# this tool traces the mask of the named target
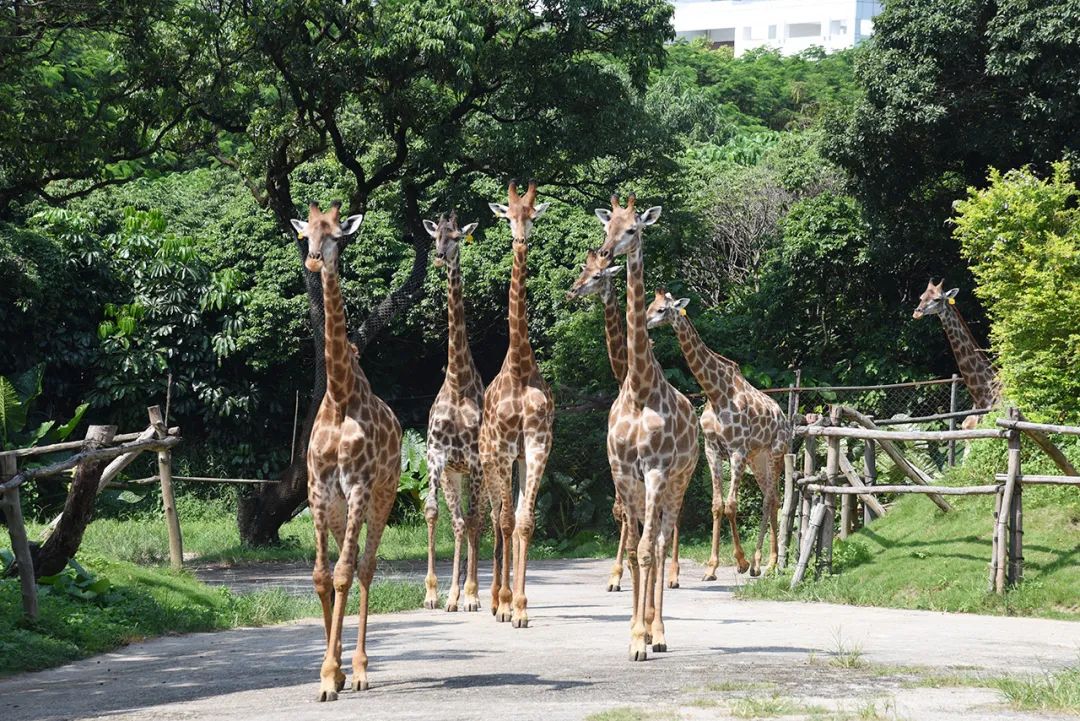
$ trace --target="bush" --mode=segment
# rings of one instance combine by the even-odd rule
[[[1038,420],[1057,422],[1080,419],[1080,287],[1080,212],[1077,208],[1078,189],[1069,179],[1068,163],[1055,163],[1050,178],[1040,179],[1029,167],[1004,173],[991,169],[987,189],[969,189],[967,199],[956,203],[955,234],[979,284],[976,293],[986,305],[991,321],[991,343],[997,353],[1006,395]]]

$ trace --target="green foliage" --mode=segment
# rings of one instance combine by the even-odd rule
[[[1074,665],[1060,670],[1027,677],[1005,677],[995,680],[994,684],[1010,702],[1017,709],[1073,713],[1080,712],[1080,666]]]
[[[39,365],[11,378],[0,376],[0,449],[28,448],[41,443],[55,443],[65,440],[79,423],[88,408],[88,404],[79,404],[71,419],[57,426],[57,420],[46,420],[34,427],[27,426],[33,402],[41,395],[44,366]]]
[[[1033,417],[1050,423],[1080,420],[1080,287],[1080,212],[1077,208],[1078,189],[1070,179],[1070,166],[1064,162],[1055,164],[1050,178],[1039,178],[1032,170],[990,171],[988,188],[969,190],[967,199],[956,204],[955,234],[977,280],[976,293],[986,306],[991,320],[991,337],[1007,396]]]
[[[74,559],[69,559],[67,567],[59,573],[49,576],[43,576],[38,579],[39,597],[47,596],[58,593],[67,595],[77,599],[89,601],[94,600],[104,603],[109,603],[119,599],[117,594],[110,593],[112,586],[108,578],[101,576],[97,576],[88,571]]]
[[[403,433],[401,448],[401,472],[398,488],[398,505],[404,503],[410,512],[420,511],[423,498],[426,494],[429,485],[425,440],[417,430],[407,429]]]

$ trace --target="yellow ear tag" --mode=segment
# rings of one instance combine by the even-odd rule
[[[301,241],[304,237],[303,233],[299,233],[298,231],[297,235],[297,239]]]
[[[681,308],[679,312],[681,316],[686,316],[687,314],[686,310],[685,308]]]
[[[473,234],[469,234],[465,236],[465,239],[466,243],[470,243],[470,244],[474,242]]]
[[[955,305],[955,299],[951,297],[948,299],[948,303],[951,305]]]

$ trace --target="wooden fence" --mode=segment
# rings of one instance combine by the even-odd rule
[[[817,572],[831,572],[836,498],[841,498],[840,536],[845,538],[855,523],[855,498],[862,500],[864,524],[885,512],[876,496],[882,494],[926,494],[944,511],[952,510],[945,496],[995,495],[992,529],[993,542],[989,567],[989,589],[1000,594],[1023,579],[1023,485],[1030,484],[1080,485],[1080,475],[1023,475],[1021,467],[1021,434],[1027,434],[1063,468],[1072,469],[1046,435],[1051,433],[1080,435],[1080,427],[1032,423],[1025,421],[1015,408],[1009,408],[1007,417],[998,419],[996,428],[940,431],[882,430],[869,418],[849,407],[836,405],[827,418],[810,418],[810,424],[796,427],[796,435],[804,437],[802,472],[796,470],[794,453],[785,458],[785,485],[780,527],[779,564],[785,568],[794,528],[798,527],[798,556],[791,582],[792,589],[803,580],[815,547],[817,551]],[[959,487],[933,486],[929,477],[905,458],[896,441],[943,441],[1002,440],[1008,443],[1007,471],[995,475],[991,484]],[[876,453],[879,446],[915,485],[876,485]],[[841,439],[863,441],[865,469],[861,477],[841,450]],[[825,469],[816,469],[816,439],[824,438],[828,444]],[[904,423],[941,420],[952,413],[916,419],[904,419]],[[855,427],[840,425],[843,420],[854,421]]]
[[[88,521],[94,497],[106,488],[126,488],[149,484],[161,484],[163,516],[168,532],[170,565],[177,570],[183,566],[183,540],[175,501],[174,481],[226,483],[271,483],[275,480],[173,476],[171,450],[182,441],[179,427],[166,428],[160,408],[152,405],[148,410],[149,425],[141,432],[115,434],[116,426],[89,426],[85,439],[42,446],[0,452],[0,508],[5,516],[19,573],[24,612],[33,619],[37,614],[37,604],[34,555],[28,538],[22,513],[19,488],[26,482],[75,470],[77,480],[79,471],[87,470],[91,482],[96,485],[81,502]],[[144,451],[156,451],[158,475],[121,482],[116,481],[116,477]],[[79,451],[64,460],[41,467],[19,470],[19,459],[71,450]],[[52,520],[46,531],[47,536],[40,548],[44,549],[62,524],[65,514],[73,514],[72,499],[77,494],[74,479],[64,512]],[[85,520],[71,551],[72,557],[80,539]],[[100,464],[107,460],[108,464],[101,468]]]

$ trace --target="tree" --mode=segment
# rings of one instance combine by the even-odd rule
[[[1080,192],[1069,178],[1071,169],[1067,163],[1056,163],[1049,178],[1040,178],[1030,169],[990,172],[987,187],[969,189],[967,199],[956,203],[955,234],[978,282],[975,293],[986,305],[991,321],[991,337],[1007,396],[1033,416],[1049,422],[1074,422],[1080,418],[1080,272],[1080,210],[1076,209]]]
[[[634,122],[649,67],[662,62],[672,8],[661,0],[605,0],[493,3],[476,0],[392,0],[385,2],[322,0],[260,0],[221,8],[182,3],[165,10],[142,43],[129,47],[133,66],[169,69],[155,74],[164,88],[191,105],[187,134],[208,138],[212,154],[244,177],[254,196],[273,212],[283,232],[294,238],[288,221],[302,204],[294,200],[293,181],[316,159],[329,152],[337,162],[321,185],[339,189],[351,212],[364,212],[374,197],[391,202],[399,198],[398,227],[415,253],[410,271],[370,312],[353,334],[361,351],[389,320],[413,304],[423,289],[429,242],[420,220],[434,208],[462,204],[471,179],[481,175],[536,177],[545,183],[587,188],[596,186],[591,160],[617,157],[605,180],[649,155],[628,153],[625,148],[649,143],[648,124]],[[269,543],[306,496],[304,452],[278,483],[244,500],[240,512],[242,535],[250,543]],[[324,388],[321,293],[319,276],[305,272],[314,345],[314,382],[303,436],[305,440]],[[185,66],[177,64],[188,48],[205,50]]]
[[[98,188],[123,183],[149,170],[173,166],[188,146],[175,132],[185,106],[183,101],[157,85],[153,69],[129,65],[123,49],[139,42],[162,0],[52,0],[46,3],[13,2],[0,4],[0,97],[4,97],[4,111],[0,116],[0,219],[12,217],[14,201],[33,195],[55,203],[87,194]]]
[[[833,119],[826,134],[825,153],[851,174],[854,193],[874,226],[876,263],[895,270],[889,293],[910,298],[909,279],[941,274],[956,278],[963,263],[945,225],[953,201],[982,179],[988,167],[1013,168],[1028,164],[1047,170],[1050,162],[1080,150],[1080,1],[1070,0],[890,0],[875,21],[875,34],[859,52],[855,75],[865,92],[850,112]]]

